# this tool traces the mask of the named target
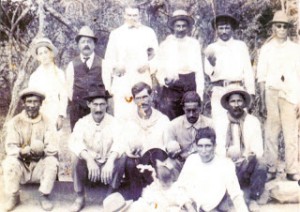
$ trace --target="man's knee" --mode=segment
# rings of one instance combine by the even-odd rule
[[[21,174],[22,170],[21,165],[21,161],[14,157],[11,157],[9,156],[5,158],[2,163],[3,169],[3,173],[6,174],[12,173],[13,174],[19,174],[17,175]]]
[[[52,156],[47,156],[49,157],[44,158],[44,163],[47,168],[52,168],[50,169],[57,168],[59,164],[58,162],[58,159],[56,157]]]

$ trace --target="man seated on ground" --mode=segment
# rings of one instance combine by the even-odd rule
[[[182,166],[186,158],[191,154],[195,152],[194,145],[195,137],[196,133],[200,128],[211,127],[213,126],[211,119],[200,114],[201,112],[201,100],[199,95],[194,91],[190,91],[185,93],[182,99],[182,103],[183,109],[185,114],[171,121],[168,127],[168,141],[166,149],[168,153],[171,158],[175,158],[177,162],[179,162]]]
[[[155,166],[156,159],[163,160],[167,158],[167,155],[165,151],[165,129],[169,122],[168,118],[160,112],[152,107],[152,91],[149,85],[143,82],[139,82],[132,87],[132,93],[134,101],[135,102],[137,111],[131,115],[131,120],[126,123],[126,132],[124,129],[124,135],[126,146],[126,153],[127,157],[125,169],[125,174],[128,178],[130,185],[130,190],[131,198],[135,200],[140,197],[143,187],[152,182],[151,172],[147,171],[142,174],[136,166],[139,164],[147,164]]]
[[[227,121],[227,125],[224,125],[225,129],[227,126],[226,151],[227,157],[232,159],[236,166],[237,175],[241,188],[250,184],[250,202],[249,209],[252,211],[258,210],[258,206],[255,200],[258,200],[263,192],[267,176],[267,169],[262,160],[263,152],[263,142],[260,121],[254,116],[243,110],[249,106],[251,99],[250,95],[240,87],[236,88],[231,88],[221,97],[221,104],[227,111],[228,120]]]
[[[108,192],[109,193],[118,188],[124,171],[125,158],[120,154],[118,154],[119,150],[114,150],[114,148],[119,148],[118,137],[118,126],[111,115],[106,113],[107,103],[107,99],[111,97],[104,89],[99,88],[98,90],[90,91],[85,98],[87,104],[91,111],[89,114],[80,119],[75,125],[69,145],[72,152],[74,152],[77,157],[74,166],[73,181],[74,179],[74,189],[77,195],[75,201],[71,207],[71,211],[79,211],[85,206],[85,194],[84,187],[86,182],[96,183],[94,184],[102,183],[110,186]]]
[[[184,165],[177,181],[174,185],[178,186],[178,191],[181,197],[180,203],[188,212],[199,211],[212,211],[216,210],[219,211],[221,205],[228,193],[233,203],[236,211],[241,212],[248,211],[248,210],[243,197],[243,193],[240,188],[236,174],[233,162],[228,159],[227,158],[215,155],[216,141],[216,136],[214,130],[208,127],[206,128],[201,128],[197,133],[195,144],[195,148],[197,149],[197,153],[190,155],[187,159]]]
[[[20,184],[40,182],[39,192],[41,193],[40,198],[40,203],[42,208],[47,211],[52,210],[53,205],[49,199],[49,195],[52,191],[57,174],[58,166],[57,153],[58,155],[57,140],[55,136],[55,129],[51,124],[39,111],[41,105],[46,96],[34,88],[25,88],[20,94],[20,98],[23,104],[24,110],[9,121],[6,129],[5,148],[7,155],[3,163],[3,172],[4,188],[7,198],[5,209],[8,211],[13,210],[16,205],[20,203],[20,193],[19,195]]]

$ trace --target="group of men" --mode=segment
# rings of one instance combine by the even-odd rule
[[[71,207],[71,211],[79,211],[85,206],[85,182],[109,184],[108,195],[117,190],[123,181],[128,181],[132,200],[140,198],[143,188],[153,181],[150,172],[140,172],[136,165],[143,164],[156,166],[156,160],[163,161],[170,157],[178,166],[179,182],[187,182],[187,202],[182,202],[187,208],[196,204],[197,211],[208,211],[217,209],[227,190],[238,211],[246,211],[239,186],[250,185],[250,197],[253,202],[259,199],[264,189],[265,181],[276,178],[278,154],[278,135],[282,127],[285,144],[286,176],[288,180],[299,180],[298,169],[298,120],[300,97],[297,93],[300,80],[300,65],[297,58],[300,47],[288,39],[287,34],[290,25],[286,15],[282,11],[276,12],[271,23],[273,35],[261,49],[257,69],[257,75],[262,102],[260,110],[266,118],[266,137],[264,150],[261,125],[258,119],[246,111],[253,107],[255,91],[255,79],[246,43],[233,39],[233,34],[239,23],[237,19],[227,14],[220,14],[212,20],[212,26],[218,34],[218,40],[206,47],[204,65],[202,64],[201,47],[197,40],[188,35],[195,21],[183,10],[176,10],[170,18],[167,25],[174,31],[159,46],[153,29],[139,23],[139,8],[132,6],[125,8],[125,23],[111,32],[103,61],[94,51],[97,39],[93,31],[87,26],[82,27],[75,39],[81,53],[68,66],[66,70],[67,85],[70,103],[70,118],[72,133],[69,145],[71,150],[76,156],[73,173],[74,189],[77,197]],[[25,109],[8,123],[5,145],[7,156],[3,162],[4,184],[7,197],[6,210],[12,210],[19,202],[19,183],[40,182],[41,206],[44,210],[52,210],[53,205],[49,199],[56,178],[58,166],[57,153],[57,135],[39,109],[45,97],[43,93],[29,87],[21,92],[20,97]],[[204,84],[204,72],[208,75],[213,86],[211,102],[212,106],[212,119],[201,115]],[[215,189],[213,195],[204,195],[210,189],[200,191],[203,199],[199,200],[196,189],[202,190],[201,185],[212,185]],[[153,98],[155,91],[161,98],[161,105],[153,108]],[[223,163],[221,159],[214,159],[215,149],[220,158],[225,156],[232,161]],[[201,178],[201,183],[190,189],[188,180],[196,182]],[[108,106],[114,108],[114,116],[107,113]],[[236,175],[231,171],[226,172],[225,168],[232,169],[234,163]],[[217,200],[208,199],[218,196]],[[202,164],[199,169],[195,164]]]

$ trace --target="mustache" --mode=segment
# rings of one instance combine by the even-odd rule
[[[94,114],[100,115],[104,113],[100,111],[96,111]]]
[[[86,50],[90,50],[90,47],[88,46],[86,46],[82,49]]]

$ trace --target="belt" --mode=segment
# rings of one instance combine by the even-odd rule
[[[219,80],[217,81],[211,82],[211,85],[216,86],[226,87],[227,86],[233,84],[239,84],[241,86],[243,85],[243,81],[235,81],[223,80]]]

